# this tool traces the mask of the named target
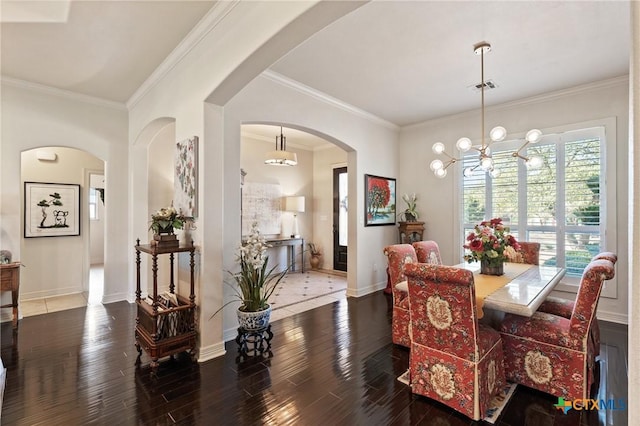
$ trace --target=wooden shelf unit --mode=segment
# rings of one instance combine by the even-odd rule
[[[136,253],[136,295],[137,313],[135,333],[136,345],[139,355],[135,363],[139,364],[143,348],[151,358],[152,373],[156,373],[158,366],[158,360],[163,357],[187,351],[194,357],[197,337],[195,312],[196,308],[195,299],[195,247],[192,243],[188,245],[165,246],[161,244],[141,245],[138,239],[135,247]],[[190,294],[188,299],[175,293],[175,254],[187,251],[190,255]],[[169,255],[170,267],[169,292],[175,295],[178,302],[177,306],[163,307],[158,292],[158,259],[159,255]],[[153,293],[149,294],[151,304],[141,298],[141,253],[145,253],[151,256],[153,284]]]
[[[18,303],[20,280],[20,261],[7,264],[0,264],[0,273],[1,291],[11,291],[12,295],[12,303],[0,306],[0,308],[4,308],[11,307],[13,310],[13,327],[15,330],[18,326]]]

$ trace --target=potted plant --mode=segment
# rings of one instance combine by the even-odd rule
[[[416,209],[417,207],[417,197],[415,193],[409,194],[405,194],[401,197],[405,202],[407,206],[405,210],[400,214],[404,216],[405,221],[410,222],[415,222],[419,216],[419,215]]]
[[[310,242],[312,243],[308,243],[309,251],[311,257],[310,258],[310,264],[313,270],[318,269],[320,262],[322,254],[320,250],[316,245],[317,244]]]
[[[153,230],[154,234],[167,234],[171,235],[174,234],[174,229],[182,229],[183,226],[186,219],[180,212],[179,214],[173,206],[162,208],[155,213],[151,215],[151,219],[149,229]]]
[[[241,303],[237,310],[239,326],[246,331],[257,331],[265,329],[269,323],[271,311],[269,299],[277,286],[287,273],[288,267],[281,271],[276,271],[278,264],[268,270],[268,263],[269,257],[266,253],[270,245],[266,243],[266,239],[259,231],[257,224],[253,222],[251,232],[246,241],[238,250],[237,261],[240,266],[240,271],[235,272],[227,271],[232,280],[234,290],[238,299]],[[231,301],[224,305],[214,313],[212,317],[220,311]]]

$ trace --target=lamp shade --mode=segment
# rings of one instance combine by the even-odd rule
[[[292,166],[297,165],[297,157],[296,153],[291,152],[287,151],[278,150],[267,153],[265,164],[284,166]]]
[[[285,210],[292,212],[305,212],[305,196],[290,196],[285,198]]]

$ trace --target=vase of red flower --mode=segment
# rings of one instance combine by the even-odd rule
[[[470,251],[463,257],[468,263],[480,262],[482,274],[491,275],[504,275],[504,262],[508,260],[520,247],[516,239],[509,233],[510,228],[504,225],[501,218],[495,218],[488,221],[484,221],[474,227],[474,231],[469,234],[466,238],[467,242],[463,247]]]
[[[488,275],[494,275],[499,276],[504,274],[504,262],[500,262],[493,265],[487,260],[481,260],[481,274]]]

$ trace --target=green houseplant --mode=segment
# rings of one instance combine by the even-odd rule
[[[213,317],[228,304],[240,300],[240,305],[237,310],[240,327],[246,330],[258,330],[266,328],[269,323],[271,310],[269,299],[280,282],[288,271],[288,267],[281,271],[277,271],[278,265],[268,268],[269,257],[266,252],[270,246],[258,228],[257,223],[253,223],[251,232],[244,244],[238,248],[237,261],[240,267],[240,271],[226,271],[231,279],[231,284],[236,294],[236,299],[225,304],[212,315]]]

